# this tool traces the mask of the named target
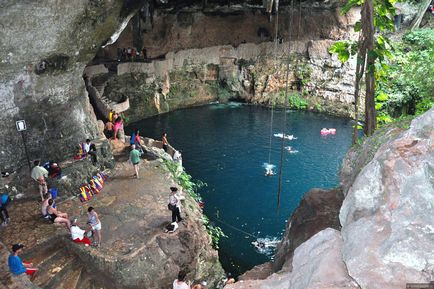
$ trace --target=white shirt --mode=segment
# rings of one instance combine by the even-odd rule
[[[71,230],[70,228],[72,240],[78,239],[81,240],[83,239],[85,231],[81,229],[77,226],[71,226]]]
[[[85,152],[88,153],[90,149],[90,143],[88,144],[89,143],[84,143],[83,146]]]
[[[177,278],[173,283],[173,289],[190,289],[190,287],[184,282],[180,282],[178,285]]]

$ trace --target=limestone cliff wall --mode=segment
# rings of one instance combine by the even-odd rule
[[[315,234],[314,221],[309,224],[309,209],[312,205],[312,193],[307,194],[300,206],[291,218],[284,238],[277,254],[275,265],[278,271],[264,280],[250,278],[225,287],[230,289],[241,288],[339,288],[388,289],[405,288],[407,283],[427,283],[434,279],[433,257],[434,243],[432,231],[434,225],[431,215],[434,192],[434,187],[432,182],[434,162],[434,108],[423,115],[413,120],[409,126],[394,127],[380,131],[365,141],[362,147],[352,149],[344,163],[342,189],[347,194],[339,210],[330,206],[329,191],[325,196],[316,195],[318,199],[327,200],[322,206],[329,206],[326,216],[339,217],[340,231],[331,228],[323,229]],[[303,237],[311,236],[294,250],[291,246]],[[301,211],[308,218],[300,225]],[[319,210],[317,218],[323,221],[324,215]],[[300,229],[303,234],[290,234]],[[347,165],[351,160],[355,161],[352,166]],[[335,227],[331,222],[328,227]],[[284,269],[279,270],[281,263]]]
[[[71,156],[76,144],[87,137],[94,138],[99,135],[96,119],[86,93],[82,76],[83,69],[88,61],[93,57],[97,47],[114,32],[123,17],[121,13],[126,11],[121,0],[95,1],[76,0],[68,1],[6,1],[0,2],[0,72],[0,129],[2,133],[0,140],[0,169],[15,169],[20,166],[26,166],[24,150],[21,137],[15,127],[15,120],[25,119],[27,123],[26,140],[31,159],[38,158],[60,160]]]
[[[337,8],[328,8],[323,11],[314,9],[308,12],[302,8],[300,13],[305,19],[300,28],[303,33],[294,30],[291,39],[291,55],[288,54],[289,45],[286,26],[279,28],[283,43],[273,43],[271,35],[265,38],[251,32],[256,29],[272,29],[273,22],[262,22],[267,17],[260,13],[243,13],[237,16],[245,25],[237,26],[229,13],[226,18],[226,25],[222,25],[220,16],[204,16],[199,12],[179,12],[177,17],[191,17],[192,22],[181,24],[173,14],[158,16],[154,27],[144,34],[145,46],[160,45],[158,51],[163,57],[142,62],[121,62],[117,64],[117,76],[109,79],[103,97],[114,100],[121,95],[130,99],[131,105],[126,114],[131,120],[137,120],[176,109],[218,101],[234,99],[256,104],[269,105],[273,103],[282,107],[285,103],[284,93],[286,82],[286,63],[289,58],[289,105],[294,108],[308,109],[348,117],[353,117],[353,88],[355,64],[354,59],[343,65],[327,51],[330,46],[337,39],[354,39],[353,26],[359,15],[359,10],[354,10],[345,16],[339,16]],[[132,46],[132,29],[126,28],[115,44],[106,47],[103,51],[104,57],[116,59],[115,49]],[[214,30],[220,28],[221,35],[214,33],[201,37],[195,36],[204,27]],[[280,14],[282,23],[288,23],[289,11]],[[244,31],[244,36],[255,35],[251,39],[247,36],[249,43],[240,40],[240,31]],[[157,32],[165,35],[164,42],[152,34]],[[163,17],[165,25],[158,26],[159,17]],[[186,36],[174,39],[176,33]],[[211,45],[229,43],[230,45]],[[291,29],[295,29],[296,20]],[[363,102],[360,107],[363,112]]]

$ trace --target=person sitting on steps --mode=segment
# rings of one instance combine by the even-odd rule
[[[68,215],[59,211],[54,207],[53,208],[54,201],[53,199],[49,199],[48,202],[49,205],[47,209],[47,212],[49,216],[49,218],[54,224],[58,224],[65,225],[65,226],[69,231],[71,226],[70,221],[68,218]]]
[[[32,263],[28,263],[22,262],[21,257],[20,259],[19,255],[24,247],[24,245],[22,244],[14,244],[12,247],[12,252],[8,258],[8,265],[11,272],[15,275],[20,275],[24,273],[25,273],[31,277],[31,280],[33,280],[38,270],[38,268],[34,267]]]
[[[50,216],[48,214],[47,210],[49,206],[49,200],[53,198],[52,197],[51,193],[47,192],[49,193],[44,194],[44,201],[42,203],[41,208],[41,212],[44,219],[46,219],[50,220]],[[56,206],[54,200],[53,201],[53,207],[56,208]]]
[[[77,218],[74,218],[72,222],[71,229],[71,237],[74,243],[82,243],[86,245],[84,246],[90,246],[91,244],[91,242],[89,238],[84,235],[88,232],[85,230],[83,230],[79,227]]]

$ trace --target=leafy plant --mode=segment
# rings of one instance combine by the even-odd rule
[[[308,103],[305,99],[301,97],[299,93],[290,93],[288,96],[288,103],[290,108],[301,110],[307,109],[308,105]],[[284,97],[284,91],[280,91],[281,97]]]
[[[224,233],[222,229],[218,226],[213,225],[210,221],[208,217],[206,215],[202,215],[202,219],[201,220],[205,227],[206,227],[207,231],[211,238],[212,242],[212,246],[216,249],[220,248],[219,247],[219,242],[221,238],[226,237],[227,237]]]
[[[376,100],[376,108],[380,116],[387,117],[380,120],[380,125],[388,122],[387,120],[399,119],[401,116],[410,115],[418,115],[430,109],[434,104],[433,94],[434,88],[434,70],[430,61],[434,56],[434,32],[430,29],[421,29],[412,31],[404,35],[402,41],[392,44],[393,49],[391,59],[382,65],[377,67],[376,79],[377,83]]]
[[[167,160],[163,160],[166,167],[178,183],[197,203],[203,200],[200,195],[197,191],[201,188],[208,185],[201,181],[193,181],[191,175],[187,174],[184,168],[179,166],[177,163]],[[227,237],[219,226],[216,226],[212,224],[207,216],[203,215],[202,214],[201,221],[205,227],[212,241],[212,245],[215,249],[219,249],[219,240],[223,237]]]

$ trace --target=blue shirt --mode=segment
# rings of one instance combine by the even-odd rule
[[[0,206],[6,206],[7,202],[8,202],[9,196],[6,194],[2,194],[0,200]]]
[[[11,254],[8,259],[8,263],[10,270],[13,274],[19,275],[26,272],[26,269],[23,264],[19,256],[14,256],[16,255]]]

